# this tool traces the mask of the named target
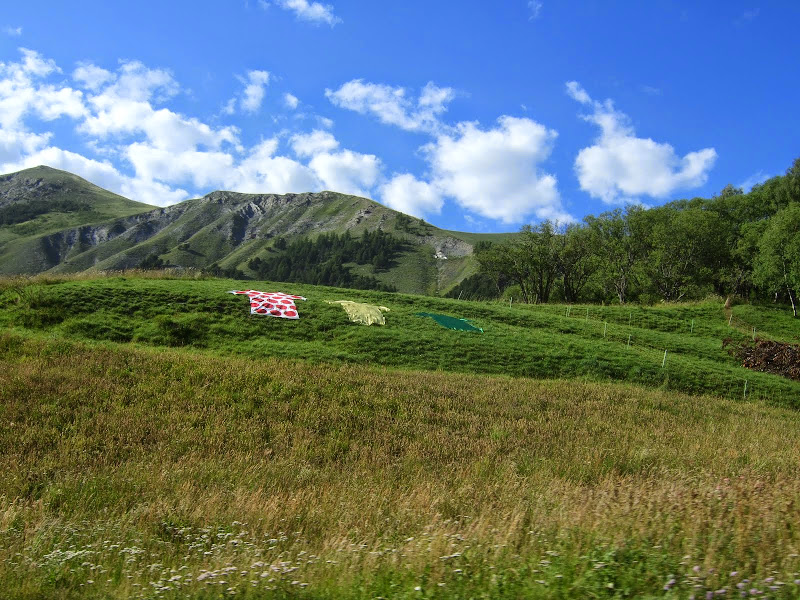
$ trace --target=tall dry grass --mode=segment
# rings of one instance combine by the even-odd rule
[[[792,410],[620,386],[314,365],[294,361],[226,359],[175,351],[122,350],[8,336],[0,337],[0,490],[0,578],[9,598],[219,597],[232,593],[247,597],[607,597],[751,592],[794,598],[798,594],[800,417]]]

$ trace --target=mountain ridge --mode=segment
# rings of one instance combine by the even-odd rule
[[[270,255],[278,239],[314,238],[323,233],[360,235],[365,231],[386,231],[404,242],[406,247],[389,268],[376,272],[371,265],[349,264],[355,274],[375,276],[380,282],[406,292],[434,294],[444,293],[477,269],[472,250],[476,241],[507,238],[509,234],[480,234],[443,230],[365,198],[331,191],[284,194],[253,194],[219,190],[166,207],[155,207],[130,200],[65,171],[42,166],[0,176],[0,210],[16,204],[18,213],[25,217],[23,206],[34,206],[31,215],[46,203],[59,210],[46,210],[25,221],[0,226],[0,274],[69,273],[91,270],[121,270],[139,267],[148,257],[166,266],[237,271],[250,278],[256,275],[247,265],[252,258]]]

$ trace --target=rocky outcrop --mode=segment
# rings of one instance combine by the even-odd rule
[[[83,252],[118,238],[125,240],[132,246],[146,241],[175,221],[185,212],[186,206],[176,205],[167,209],[158,209],[150,212],[123,218],[99,225],[86,225],[43,236],[40,239],[41,248],[48,265],[52,267],[64,262],[69,255]]]

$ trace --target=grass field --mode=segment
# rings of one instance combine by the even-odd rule
[[[748,397],[795,407],[800,396],[800,384],[776,376],[744,370],[722,346],[722,339],[747,340],[753,336],[749,322],[755,312],[748,306],[734,306],[735,326],[730,327],[721,302],[651,307],[528,305],[461,301],[419,296],[286,284],[206,280],[123,277],[86,279],[81,277],[38,284],[22,279],[6,280],[0,299],[0,324],[21,332],[87,341],[107,341],[152,346],[178,346],[225,356],[302,358],[316,362],[336,362],[415,369],[598,381],[620,381],[690,393],[707,393],[733,399],[743,399],[746,380]],[[301,294],[309,299],[299,303],[299,322],[250,316],[246,299],[225,292],[250,288]],[[364,301],[389,307],[386,327],[366,327],[349,322],[341,308],[325,301],[343,299]],[[800,325],[776,310],[758,310],[757,335],[787,338],[800,335]],[[441,328],[431,320],[416,316],[416,312],[436,312],[473,320],[485,333],[469,334]]]
[[[528,307],[296,286],[274,288],[307,296],[298,322],[248,317],[245,299],[224,293],[240,282],[129,278],[2,282],[0,320],[0,470],[0,582],[4,598],[566,598],[800,596],[800,413],[796,411],[797,383],[740,369],[720,347],[723,336],[747,337],[752,313],[759,315],[758,334],[791,339],[797,330],[779,313],[736,305],[731,328],[720,303],[647,308],[607,307],[562,307]],[[323,300],[349,298],[389,305],[386,328],[351,325],[343,311]],[[484,334],[449,331],[413,314],[422,310],[472,318]],[[762,392],[747,397],[704,378],[716,375],[745,378]]]

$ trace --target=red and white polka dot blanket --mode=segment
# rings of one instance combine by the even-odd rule
[[[300,319],[294,301],[297,300],[306,300],[306,298],[299,296],[286,294],[281,292],[275,293],[264,292],[253,290],[245,290],[241,291],[231,291],[228,293],[247,295],[250,300],[251,314],[265,315],[290,319]]]

